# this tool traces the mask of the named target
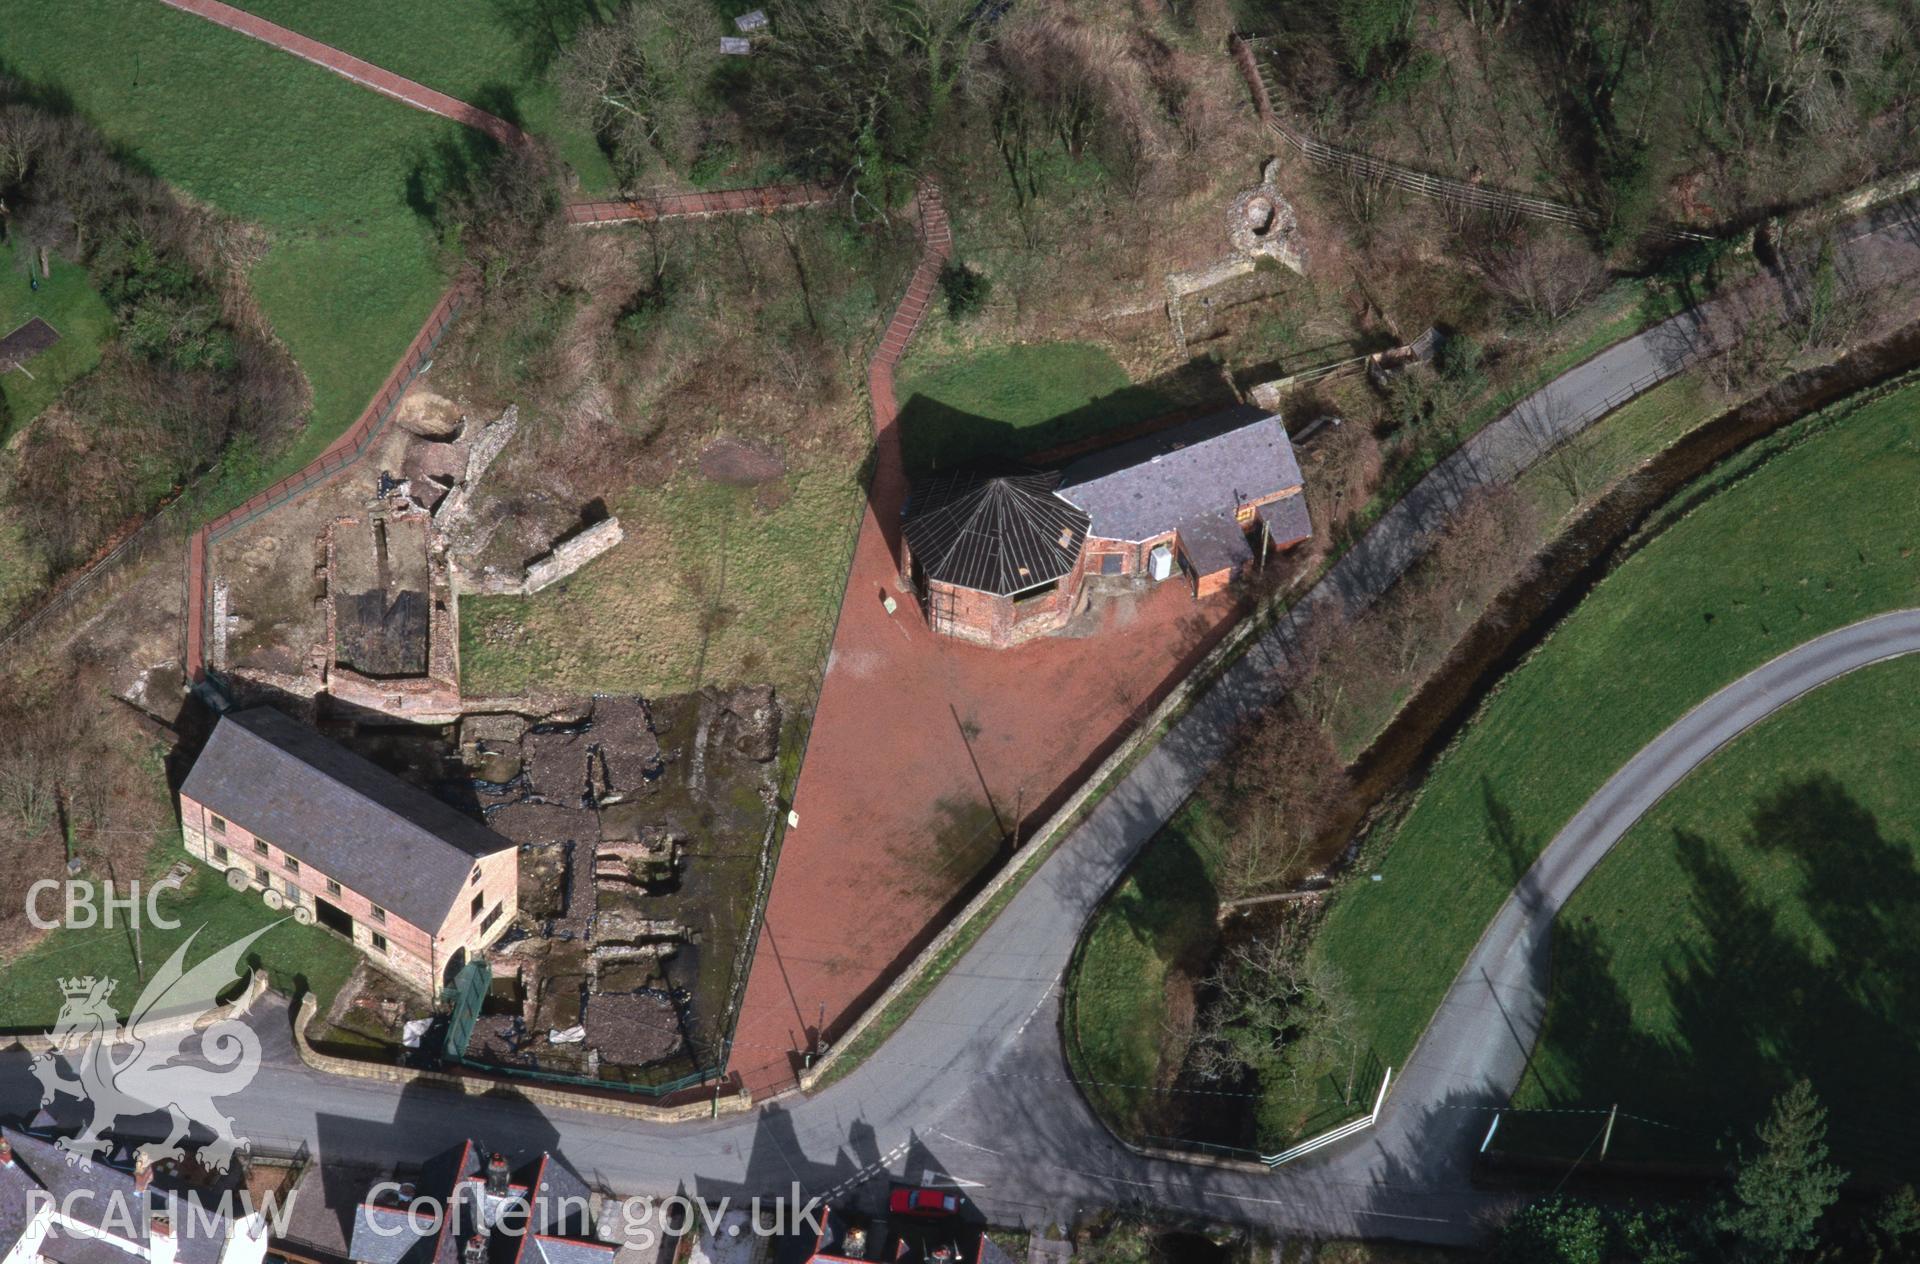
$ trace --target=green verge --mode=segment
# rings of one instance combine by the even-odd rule
[[[1343,975],[1360,1008],[1357,1036],[1386,1064],[1403,1064],[1459,967],[1515,881],[1555,832],[1627,759],[1697,702],[1734,678],[1817,634],[1920,599],[1920,562],[1912,490],[1920,476],[1920,389],[1911,385],[1840,405],[1790,428],[1706,477],[1675,501],[1683,515],[1620,566],[1484,704],[1465,732],[1435,765],[1415,805],[1368,846],[1365,864],[1381,880],[1351,882],[1334,899],[1315,951]],[[1299,1101],[1294,1112],[1304,1119],[1318,1103]]]
[[[315,393],[313,424],[270,466],[256,461],[226,492],[241,498],[259,484],[303,466],[340,433],[366,404],[434,304],[445,282],[432,229],[410,200],[419,201],[420,177],[472,146],[473,134],[459,125],[418,112],[264,44],[163,5],[112,0],[68,0],[59,4],[0,0],[0,28],[6,31],[4,69],[64,95],[132,157],[183,192],[265,230],[265,253],[251,269],[252,288],[264,314],[305,371]]]
[[[1906,1071],[1920,1034],[1920,950],[1912,931],[1920,916],[1920,657],[1874,666],[1823,687],[1757,726],[1696,771],[1630,831],[1576,893],[1555,924],[1552,992],[1546,1024],[1515,1105],[1528,1108],[1609,1107],[1669,1125],[1616,1134],[1615,1158],[1712,1161],[1719,1137],[1749,1137],[1774,1096],[1807,1075],[1828,1108],[1834,1159],[1857,1173],[1904,1180],[1920,1157],[1920,1142],[1904,1123],[1920,1112],[1920,1091]]]
[[[114,317],[82,267],[55,258],[50,277],[40,279],[37,265],[32,271],[40,286],[31,288],[25,264],[11,243],[0,242],[0,338],[37,316],[61,335],[59,343],[0,376],[0,394],[6,406],[0,413],[0,441],[42,411],[71,383],[99,364],[102,345],[114,335]]]
[[[272,986],[289,997],[310,988],[324,1014],[360,959],[354,947],[317,926],[302,926],[266,907],[255,892],[236,892],[227,887],[220,874],[189,857],[176,834],[155,845],[145,883],[158,879],[175,863],[186,859],[192,872],[178,891],[163,893],[157,901],[161,915],[179,923],[174,929],[144,924],[140,933],[140,963],[136,964],[134,935],[123,914],[117,913],[114,926],[65,927],[52,931],[30,951],[9,962],[0,977],[0,1027],[15,1030],[49,1029],[63,1004],[59,978],[85,974],[119,980],[112,1002],[123,1017],[140,995],[141,988],[179,945],[196,935],[186,965],[277,921],[281,923],[257,940],[248,953],[269,975]],[[58,891],[42,898],[42,913],[60,917]],[[103,881],[102,876],[89,874],[88,881]]]
[[[1125,370],[1103,347],[1088,343],[1060,342],[984,348],[955,358],[911,362],[897,384],[904,459],[909,470],[944,467],[986,457],[1012,457],[1068,443],[1170,412],[1179,404],[1153,387],[1133,385]]]
[[[550,67],[581,26],[617,6],[588,0],[576,5],[551,7],[536,20],[521,6],[463,0],[412,0],[404,5],[375,0],[245,0],[241,8],[498,116],[551,141],[558,155],[576,171],[586,192],[602,192],[614,186],[612,170],[590,133],[567,120],[552,82]]]

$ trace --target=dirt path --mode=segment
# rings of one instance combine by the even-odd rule
[[[485,132],[504,144],[526,144],[529,138],[521,129],[492,114],[320,42],[218,0],[162,0],[166,4],[276,47],[379,93],[426,112],[432,113]]]

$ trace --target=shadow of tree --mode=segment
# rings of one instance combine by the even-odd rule
[[[1616,957],[1618,940],[1588,914],[1555,924],[1552,1001],[1533,1069],[1537,1086],[1552,1105],[1620,1108],[1674,1126],[1670,1132],[1643,1129],[1612,1147],[1615,1159],[1694,1163],[1722,1162],[1748,1137],[1774,1097],[1805,1075],[1830,1110],[1830,1139],[1836,1160],[1867,1179],[1895,1179],[1911,1173],[1917,1150],[1908,1124],[1920,1107],[1908,1068],[1920,1028],[1920,870],[1913,841],[1889,837],[1881,822],[1834,776],[1816,773],[1784,780],[1757,802],[1740,837],[1720,839],[1680,828],[1669,837],[1700,932],[1669,952],[1656,977],[1626,973]]]

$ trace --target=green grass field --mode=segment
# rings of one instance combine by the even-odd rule
[[[1219,826],[1204,800],[1195,799],[1163,830],[1091,919],[1071,971],[1063,1020],[1064,1047],[1077,1080],[1098,1100],[1102,1115],[1132,1137],[1160,1135],[1163,1099],[1154,1089],[1170,1078],[1163,1051],[1167,1041],[1167,982],[1174,970],[1204,971],[1216,940],[1215,913],[1217,898],[1211,874],[1220,850]]]
[[[1912,657],[1864,669],[1798,701],[1716,755],[1637,824],[1579,890],[1556,922],[1552,993],[1547,1023],[1515,1105],[1534,1108],[1610,1106],[1674,1126],[1674,1130],[1638,1129],[1626,1158],[1710,1157],[1716,1137],[1749,1137],[1775,1095],[1806,1074],[1828,1107],[1835,1159],[1854,1170],[1892,1178],[1911,1175],[1920,1144],[1904,1123],[1920,1111],[1920,1094],[1905,1071],[1920,1034],[1920,949],[1912,930],[1920,918],[1920,660]]]
[[[158,4],[81,0],[56,5],[0,0],[0,28],[7,32],[0,68],[70,98],[72,106],[176,189],[266,230],[265,252],[250,272],[261,308],[313,384],[315,416],[305,435],[261,477],[272,477],[303,465],[349,424],[372,395],[438,297],[445,280],[432,230],[408,199],[416,170],[471,142],[467,130],[403,106],[264,44]]]
[[[145,972],[136,967],[133,934],[120,915],[114,927],[64,928],[52,931],[33,949],[8,963],[0,975],[0,1028],[38,1030],[51,1026],[63,1002],[59,978],[87,974],[120,980],[112,1000],[123,1017],[140,993],[142,984],[188,936],[197,934],[187,965],[283,916],[268,909],[257,893],[231,891],[218,873],[192,860],[192,871],[180,891],[159,896],[160,912],[181,924],[173,930],[143,926],[140,945]],[[268,972],[273,986],[289,996],[311,988],[323,1013],[360,959],[353,946],[316,926],[304,927],[288,920],[261,937],[249,951]],[[152,850],[149,882],[187,855],[177,838]],[[57,916],[58,894],[43,899],[43,913]]]
[[[633,490],[612,506],[622,521],[625,540],[570,579],[531,597],[476,597],[462,601],[461,636],[462,688],[469,695],[514,693],[526,689],[674,693],[713,683],[770,681],[791,697],[810,697],[843,589],[850,537],[861,495],[857,470],[833,458],[787,474],[784,499],[768,508],[754,490],[722,486],[688,473],[662,487]]]
[[[1740,674],[1822,632],[1920,599],[1920,522],[1912,512],[1915,480],[1920,477],[1920,387],[1910,386],[1862,404],[1841,406],[1792,429],[1708,477],[1674,502],[1691,510],[1619,567],[1497,691],[1432,771],[1416,802],[1396,827],[1370,843],[1363,866],[1382,880],[1351,882],[1334,901],[1316,949],[1342,972],[1362,1009],[1362,1037],[1389,1065],[1404,1062],[1461,962],[1516,879],[1556,830],[1626,759],[1698,701]],[[1305,1117],[1316,1103],[1301,1101],[1295,1113]]]
[[[40,412],[72,382],[92,369],[99,362],[102,344],[114,335],[114,317],[82,267],[55,259],[51,277],[40,279],[38,290],[31,288],[24,264],[11,243],[0,243],[0,338],[36,316],[48,323],[62,336],[56,345],[26,362],[23,369],[14,369],[0,376],[0,391],[7,407],[0,415],[0,441]]]
[[[1016,457],[1172,412],[1179,402],[1153,387],[1133,385],[1122,366],[1103,348],[1089,343],[1015,344],[979,350],[949,360],[909,362],[896,384],[905,461],[911,471],[990,457]]]
[[[552,62],[581,24],[594,19],[601,5],[592,0],[573,5],[531,5],[430,0],[395,5],[372,0],[245,0],[241,8],[497,115],[551,141],[560,157],[577,172],[586,192],[607,191],[613,184],[612,170],[591,136],[564,117],[549,75]]]

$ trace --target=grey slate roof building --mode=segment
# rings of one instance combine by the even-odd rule
[[[972,470],[934,475],[915,486],[904,526],[908,546],[923,575],[930,581],[1007,596],[1057,580],[1073,571],[1088,531],[1088,515],[1054,494],[1061,477],[1052,471],[990,475]]]
[[[463,897],[476,860],[512,848],[513,844],[451,807],[409,785],[283,713],[267,706],[224,714],[183,785],[181,795],[273,842],[287,853],[329,875],[350,876],[357,889],[412,924],[437,929]]]
[[[188,1209],[179,1205],[187,1196],[153,1188],[144,1178],[97,1161],[85,1168],[69,1164],[69,1155],[50,1139],[0,1127],[0,1258],[4,1258],[26,1233],[45,1199],[58,1214],[47,1227],[36,1254],[57,1264],[139,1264],[156,1232],[170,1238],[175,1264],[221,1264],[237,1226],[212,1207]],[[255,1260],[265,1253],[265,1224],[243,1226],[259,1235],[240,1256]]]
[[[514,1177],[501,1155],[489,1156],[470,1139],[427,1162],[412,1192],[422,1202],[422,1214],[409,1216],[407,1203],[394,1196],[356,1206],[348,1256],[359,1264],[612,1264],[614,1248],[592,1239],[587,1185],[551,1153],[543,1152]],[[428,1218],[423,1210],[445,1208],[447,1215]]]
[[[1187,538],[1188,523],[1224,514],[1230,516],[1236,505],[1261,500],[1302,485],[1302,474],[1281,417],[1252,406],[1240,406],[1103,450],[1071,463],[1060,474],[1059,495],[1090,515],[1089,535],[1110,540],[1144,541],[1177,529]]]

